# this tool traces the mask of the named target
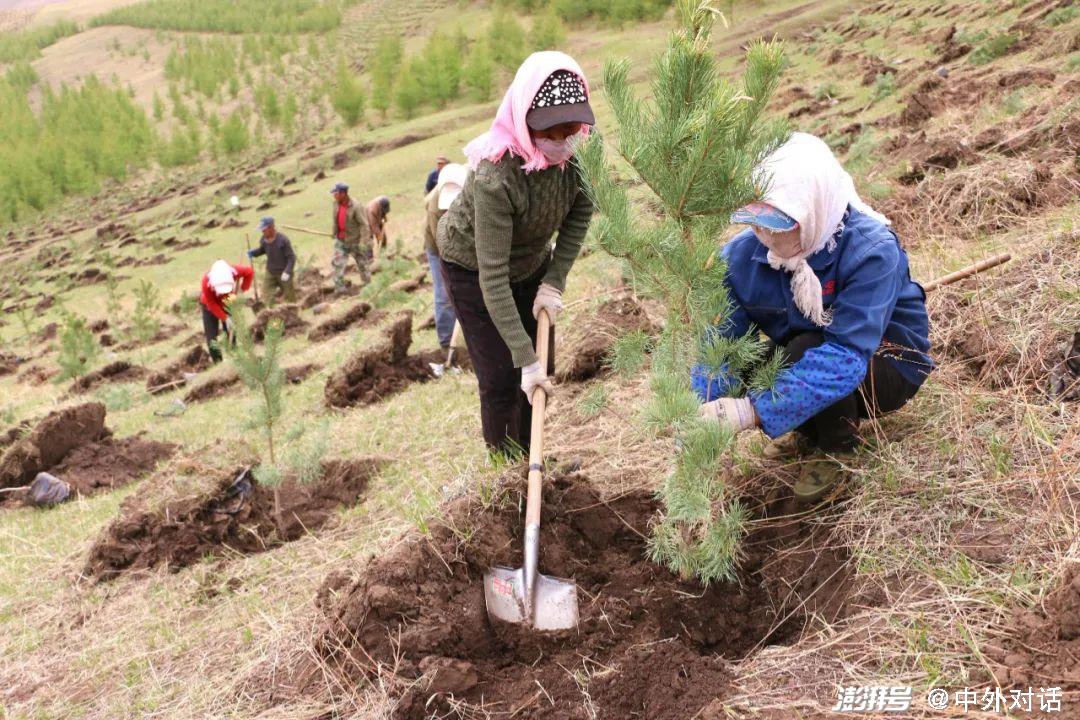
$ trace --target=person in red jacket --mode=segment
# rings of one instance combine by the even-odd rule
[[[210,269],[202,278],[200,299],[204,331],[210,355],[214,362],[221,362],[222,356],[216,341],[221,331],[225,331],[227,337],[232,338],[232,329],[229,319],[230,315],[228,305],[237,291],[238,283],[240,293],[249,290],[254,279],[254,270],[251,266],[232,265],[221,259],[214,262]]]

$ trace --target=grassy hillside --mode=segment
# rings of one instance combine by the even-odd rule
[[[0,718],[421,717],[434,656],[467,659],[481,682],[431,704],[447,717],[828,717],[843,685],[914,686],[913,717],[938,717],[925,703],[930,688],[1062,686],[1066,709],[1080,707],[1072,617],[1077,567],[1078,405],[1046,397],[1047,379],[1080,325],[1078,113],[1080,20],[1069,2],[887,0],[859,5],[764,0],[722,8],[729,25],[714,38],[724,69],[738,70],[748,40],[783,37],[790,62],[771,110],[833,145],[867,199],[893,219],[919,281],[928,280],[995,252],[1012,252],[1011,264],[929,296],[933,352],[940,366],[912,404],[877,423],[868,423],[843,490],[820,512],[797,512],[785,502],[799,467],[763,460],[760,433],[744,441],[734,476],[756,512],[742,585],[710,589],[711,611],[692,604],[700,589],[642,563],[639,548],[655,490],[668,470],[671,440],[649,434],[640,420],[647,394],[645,371],[562,382],[550,410],[550,455],[558,471],[557,550],[543,558],[590,588],[586,626],[577,638],[539,648],[486,634],[475,573],[517,517],[515,471],[489,462],[480,437],[475,378],[469,373],[409,384],[371,405],[339,409],[325,403],[326,382],[358,350],[375,348],[398,311],[413,311],[412,354],[437,347],[434,330],[419,327],[432,311],[429,283],[412,292],[389,285],[421,276],[422,183],[437,153],[460,160],[463,144],[486,128],[509,74],[499,68],[490,101],[462,96],[407,117],[394,107],[349,129],[331,109],[332,80],[339,55],[370,90],[369,58],[382,34],[401,33],[406,54],[422,53],[434,29],[461,27],[471,50],[494,19],[486,3],[367,1],[341,5],[339,27],[281,38],[279,55],[259,29],[227,35],[110,26],[84,29],[45,48],[32,65],[40,79],[27,101],[37,113],[43,85],[96,76],[121,87],[165,139],[195,127],[201,143],[192,162],[165,170],[158,159],[95,192],[75,192],[4,226],[0,257],[9,276],[0,293],[0,431],[91,400],[103,402],[114,437],[177,443],[178,451],[136,482],[94,492],[47,511],[0,503]],[[329,186],[348,181],[356,198],[391,197],[389,234],[397,255],[360,294],[297,309],[307,329],[286,331],[283,366],[312,366],[284,391],[279,451],[297,472],[327,459],[377,458],[380,469],[320,524],[277,545],[252,515],[247,539],[197,551],[191,561],[150,563],[101,582],[88,563],[116,518],[169,523],[263,453],[264,438],[248,423],[256,398],[236,384],[171,415],[191,390],[231,376],[228,364],[199,371],[186,386],[151,395],[146,375],[165,370],[203,341],[194,296],[201,276],[216,257],[238,262],[260,216],[319,231],[329,226]],[[565,23],[561,48],[577,57],[595,82],[607,57],[628,56],[641,89],[673,23],[669,16],[617,25],[593,17]],[[619,290],[620,263],[592,248],[571,273],[557,356],[561,368],[576,361],[590,339],[617,334],[616,325],[596,325]],[[58,378],[64,311],[85,317],[98,347],[91,371],[122,360],[147,370],[79,393]],[[377,608],[375,587],[387,603],[452,598],[437,618],[399,609],[418,628],[401,643],[369,638],[367,659],[340,632],[350,608]],[[198,44],[228,43],[239,80],[202,92],[195,61],[170,102],[168,61]],[[287,230],[299,256],[301,296],[327,283],[332,248],[325,237]],[[150,343],[131,338],[137,288],[144,280],[159,290],[161,331]],[[261,86],[298,98],[293,129],[270,125],[256,97]],[[373,308],[350,329],[314,342],[307,332],[363,301]],[[211,123],[244,112],[250,146],[229,154]],[[614,139],[611,114],[598,87],[598,125]],[[656,321],[663,317],[650,297],[627,299]],[[610,537],[615,556],[594,549],[589,537]],[[513,9],[527,33],[540,16]],[[609,506],[621,515],[611,522],[588,515]],[[151,13],[135,5],[115,22]],[[395,624],[372,610],[380,631]]]

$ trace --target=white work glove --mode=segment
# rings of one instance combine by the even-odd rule
[[[283,272],[280,277],[282,282],[288,282],[290,278],[291,277],[289,273],[285,272]]]
[[[562,291],[547,283],[542,283],[539,288],[535,297],[532,312],[535,319],[539,319],[540,308],[547,309],[551,323],[554,325],[558,314],[563,308],[561,297]]]
[[[749,398],[721,398],[714,401],[703,403],[699,408],[699,416],[703,419],[725,423],[737,433],[756,427],[759,423],[758,416]]]
[[[522,368],[522,373],[521,388],[525,394],[530,404],[532,404],[533,391],[538,387],[542,388],[546,395],[549,397],[553,394],[553,387],[544,369],[539,362],[535,362]]]

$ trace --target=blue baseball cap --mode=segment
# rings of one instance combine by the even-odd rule
[[[265,216],[260,219],[259,224],[259,229],[264,230],[269,227],[274,226],[275,223],[273,217]]]
[[[346,192],[350,189],[347,183],[339,182],[335,184],[330,192],[331,194],[335,194],[339,192]]]
[[[790,231],[799,226],[797,221],[773,206],[763,202],[753,202],[741,208],[731,215],[730,219],[732,223],[758,226],[774,232]]]

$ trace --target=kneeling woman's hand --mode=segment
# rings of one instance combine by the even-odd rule
[[[747,398],[721,398],[714,401],[703,403],[699,408],[699,415],[702,419],[720,422],[729,425],[736,433],[755,427],[759,424],[759,420],[751,401]]]
[[[535,362],[522,368],[522,375],[521,388],[531,405],[533,401],[533,391],[539,386],[549,398],[553,393],[553,387],[544,369],[539,362]]]

